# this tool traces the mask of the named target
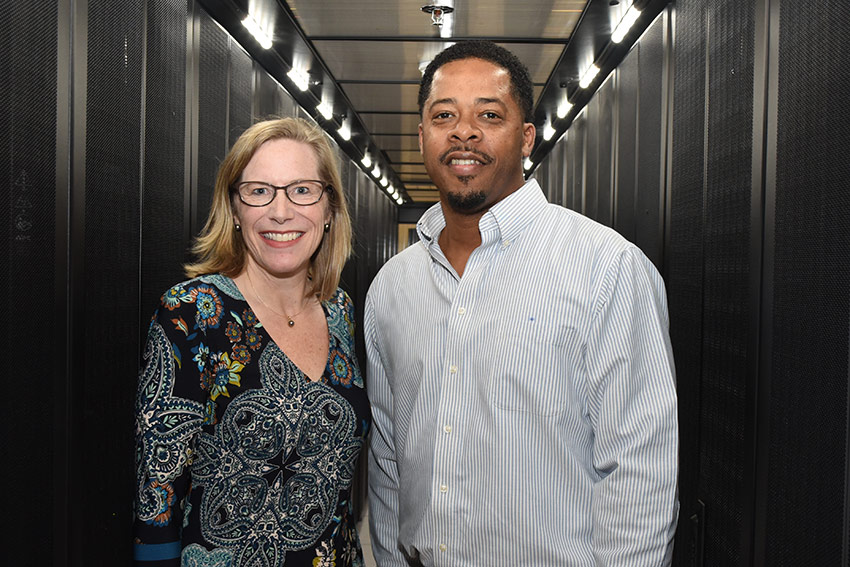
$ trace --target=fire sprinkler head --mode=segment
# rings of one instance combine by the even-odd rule
[[[431,14],[432,25],[438,26],[442,26],[443,22],[443,16],[453,12],[454,8],[450,6],[426,5],[421,8],[422,11]]]

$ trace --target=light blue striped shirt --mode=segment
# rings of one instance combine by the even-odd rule
[[[439,203],[427,211],[417,224],[421,241],[390,260],[376,277],[367,295],[364,324],[368,357],[368,388],[374,419],[369,468],[370,527],[374,554],[380,567],[407,564],[398,546],[427,566],[656,566],[669,564],[677,516],[678,431],[674,372],[663,281],[649,260],[635,247],[612,230],[567,209],[549,204],[533,179],[488,210],[479,221],[482,244],[472,252],[460,279],[437,244],[445,222]]]

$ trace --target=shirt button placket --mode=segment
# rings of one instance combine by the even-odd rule
[[[451,535],[456,527],[448,518],[452,516],[448,512],[450,507],[457,503],[452,501],[459,495],[449,495],[449,485],[456,480],[455,476],[457,472],[453,467],[459,449],[453,434],[457,426],[462,426],[463,401],[467,394],[465,390],[470,385],[464,384],[460,374],[460,365],[464,362],[462,358],[463,346],[467,339],[466,332],[469,328],[469,311],[462,299],[464,284],[460,284],[452,309],[455,315],[450,317],[447,338],[447,381],[444,387],[444,400],[453,400],[444,406],[445,410],[438,418],[443,423],[442,427],[443,433],[442,440],[437,442],[442,446],[442,457],[437,462],[448,467],[437,467],[434,487],[436,491],[434,503],[441,518],[435,536],[438,553],[434,560],[437,565],[445,565],[449,561],[448,546]]]

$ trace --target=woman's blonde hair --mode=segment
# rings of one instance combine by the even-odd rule
[[[327,300],[332,296],[339,284],[340,275],[351,252],[351,222],[341,181],[337,156],[323,131],[318,127],[300,118],[282,118],[256,123],[245,131],[237,140],[219,167],[209,216],[201,233],[195,240],[192,250],[199,261],[184,266],[187,277],[195,277],[206,274],[220,273],[233,278],[243,270],[246,260],[246,250],[242,236],[235,230],[232,187],[239,179],[250,160],[263,143],[277,139],[289,139],[307,144],[315,151],[319,165],[319,177],[333,188],[325,192],[330,214],[330,228],[311,260],[310,273],[311,280],[310,295],[318,295],[321,300]]]

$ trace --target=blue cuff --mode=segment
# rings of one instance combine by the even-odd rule
[[[134,544],[134,559],[138,561],[157,561],[178,558],[181,553],[181,542],[177,541],[161,544]]]

